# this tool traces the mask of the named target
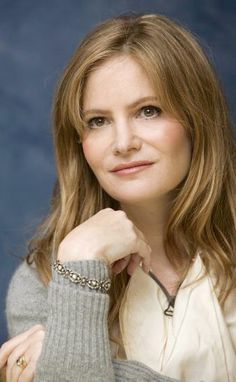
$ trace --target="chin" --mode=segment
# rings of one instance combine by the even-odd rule
[[[149,203],[154,201],[156,202],[164,197],[165,195],[158,193],[153,194],[149,192],[147,192],[143,193],[134,191],[129,193],[127,192],[123,194],[118,192],[110,193],[109,194],[111,197],[120,203],[125,204],[136,204],[136,205],[145,203]]]

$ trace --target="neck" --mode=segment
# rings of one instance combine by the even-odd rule
[[[171,203],[162,201],[158,203],[138,205],[128,205],[122,204],[121,207],[126,213],[128,217],[144,235],[152,251],[151,254],[151,270],[159,279],[171,294],[175,294],[179,283],[179,276],[167,257],[164,247],[164,241],[165,231],[170,211]]]
[[[140,205],[130,205],[122,204],[121,207],[126,213],[129,218],[135,225],[144,235],[148,242],[152,250],[153,256],[161,258],[165,258],[164,243],[164,235],[167,222],[169,215],[170,206],[170,202],[166,202],[160,201],[158,204],[156,201],[154,206],[153,203],[147,204],[147,203]]]

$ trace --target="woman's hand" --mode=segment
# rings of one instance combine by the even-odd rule
[[[100,211],[89,219],[72,230],[63,240],[60,244],[58,251],[58,259],[61,261],[68,261],[85,260],[98,258],[102,258],[112,269],[114,273],[119,273],[126,267],[129,274],[133,274],[132,273],[142,260],[143,271],[148,272],[150,268],[150,260],[151,249],[147,243],[142,233],[127,216],[124,211],[120,210],[116,211],[110,208],[107,208]]]
[[[35,372],[38,359],[41,353],[43,341],[44,340],[45,330],[42,325],[35,325],[35,326],[15,337],[4,343],[0,349],[0,370],[6,365],[6,382],[33,382]],[[19,366],[17,364],[17,360],[22,356],[24,356],[27,365]]]

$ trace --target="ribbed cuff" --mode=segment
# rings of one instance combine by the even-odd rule
[[[73,283],[69,280],[53,271],[53,280],[49,283],[48,298],[49,314],[45,339],[43,349],[38,367],[36,381],[56,382],[70,380],[83,380],[78,378],[78,375],[85,378],[84,380],[96,380],[95,376],[101,375],[101,381],[113,380],[113,373],[107,325],[107,321],[109,305],[109,295],[85,288]],[[100,260],[86,260],[84,261],[69,262],[63,263],[68,267],[81,274],[87,277],[92,278],[104,279],[109,277],[106,264]],[[110,379],[106,378],[108,374]]]
[[[63,262],[62,264],[74,272],[75,272],[90,279],[95,279],[99,281],[103,281],[110,278],[109,272],[109,268],[103,260],[99,259],[92,260],[87,260],[73,261]],[[92,291],[87,285],[83,286],[72,282],[68,279],[63,276],[53,269],[52,275],[52,279],[56,284],[61,285],[69,286],[72,288],[81,288],[85,291]]]

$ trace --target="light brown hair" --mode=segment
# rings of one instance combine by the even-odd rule
[[[216,284],[220,301],[223,303],[228,293],[236,286],[235,263],[236,256],[235,169],[235,146],[232,128],[226,102],[212,65],[194,36],[180,25],[166,17],[154,14],[143,14],[117,17],[106,21],[86,36],[70,61],[60,81],[55,98],[54,111],[54,140],[58,178],[53,194],[51,211],[29,244],[28,262],[34,261],[43,280],[46,284],[51,278],[50,266],[51,254],[56,252],[61,241],[74,228],[105,207],[119,208],[119,204],[103,191],[87,164],[81,146],[77,141],[83,139],[83,93],[88,75],[112,56],[124,54],[130,55],[142,66],[157,92],[162,108],[177,118],[185,128],[192,142],[192,155],[190,169],[186,179],[179,185],[166,228],[165,245],[167,255],[176,267],[185,259],[185,268],[181,270],[182,279],[199,248],[207,270],[213,272],[216,277]],[[108,321],[110,335],[113,323],[117,319],[120,304],[129,276],[125,271],[113,278],[110,293],[110,307]]]

